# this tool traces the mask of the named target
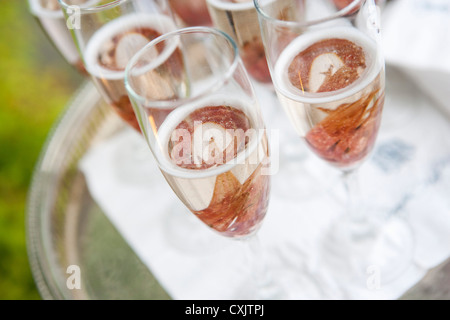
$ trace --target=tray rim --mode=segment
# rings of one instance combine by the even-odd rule
[[[54,197],[58,185],[53,182],[58,180],[62,173],[54,168],[50,170],[52,164],[55,162],[54,155],[49,151],[58,149],[62,145],[69,146],[65,138],[69,135],[69,131],[77,122],[81,122],[98,107],[101,97],[97,90],[91,81],[85,80],[75,92],[61,112],[58,118],[50,129],[42,148],[34,169],[27,196],[25,217],[26,219],[26,245],[28,258],[31,271],[39,293],[44,300],[64,299],[65,296],[57,282],[56,278],[55,267],[51,265],[51,261],[55,260],[55,255],[49,252],[49,248],[48,237],[46,240],[44,229],[48,230],[49,224],[41,214],[41,208],[49,205],[53,196]]]

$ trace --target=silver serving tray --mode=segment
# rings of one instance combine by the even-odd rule
[[[110,107],[104,103],[93,84],[87,81],[77,92],[60,119],[54,127],[47,141],[35,170],[29,193],[27,212],[27,241],[29,258],[33,275],[42,299],[147,299],[162,300],[171,298],[145,265],[140,260],[108,219],[90,195],[84,176],[78,169],[78,163],[88,149],[125,127]],[[450,299],[450,260],[429,272],[423,280],[404,294],[403,299]],[[67,282],[70,276],[69,261],[71,265],[76,264],[82,270],[81,281],[83,285],[81,289],[69,289]]]
[[[91,82],[86,82],[78,91],[64,113],[51,132],[36,168],[29,193],[27,216],[27,242],[30,263],[37,287],[43,299],[171,299],[168,295],[123,239],[91,197],[83,175],[78,169],[78,161],[90,147],[121,129],[123,125],[110,106],[106,105]],[[66,283],[71,274],[67,269],[69,264],[80,266],[82,289],[69,289]]]

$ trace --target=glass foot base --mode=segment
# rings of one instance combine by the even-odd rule
[[[332,225],[329,233],[324,237],[321,248],[321,252],[317,267],[322,273],[335,278],[336,282],[341,283],[345,286],[351,284],[360,287],[365,287],[370,290],[377,289],[398,279],[412,263],[414,243],[410,227],[405,220],[399,217],[392,217],[386,220],[380,221],[350,222],[345,218]]]

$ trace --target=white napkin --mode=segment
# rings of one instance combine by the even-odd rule
[[[450,1],[446,0],[394,0],[384,9],[382,19],[384,46],[387,62],[400,67],[420,86],[422,90],[436,101],[437,105],[450,115],[449,91],[450,87]]]
[[[339,269],[339,265],[324,265],[321,259],[321,240],[333,222],[341,216],[343,209],[338,172],[320,161],[306,150],[291,128],[274,95],[263,88],[256,87],[270,132],[279,134],[281,149],[274,142],[272,146],[275,155],[279,150],[279,170],[274,176],[269,210],[259,234],[273,278],[283,290],[285,299],[397,299],[421,279],[429,269],[439,264],[450,256],[450,205],[448,195],[450,184],[450,121],[401,73],[394,69],[388,69],[387,97],[383,123],[374,154],[361,169],[361,193],[364,201],[378,212],[404,218],[410,224],[415,243],[412,259],[396,280],[373,288],[365,281],[354,282],[350,269]],[[244,243],[222,237],[209,229],[184,209],[163,178],[146,144],[140,136],[131,129],[126,129],[91,149],[80,162],[80,168],[85,175],[93,197],[126,240],[171,296],[175,299],[248,299],[253,297],[252,272],[246,259]]]

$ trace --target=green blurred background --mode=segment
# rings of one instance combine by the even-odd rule
[[[25,222],[27,194],[34,168],[46,139],[54,123],[61,114],[73,93],[84,79],[65,62],[54,48],[30,13],[27,0],[0,0],[0,146],[0,300],[20,300],[41,299],[32,277],[27,256]]]

